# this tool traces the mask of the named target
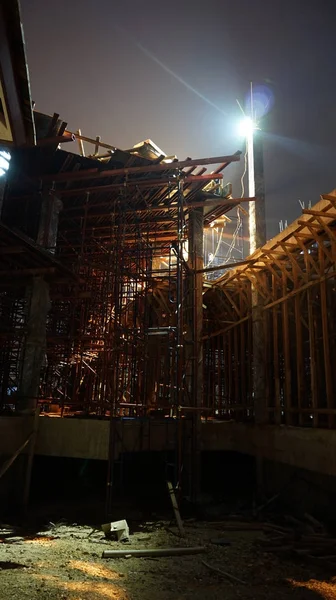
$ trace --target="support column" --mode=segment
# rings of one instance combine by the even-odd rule
[[[56,246],[59,220],[59,214],[63,206],[61,200],[54,196],[49,194],[49,190],[44,190],[42,193],[42,202],[37,243],[54,254]]]
[[[250,253],[254,252],[254,250],[262,246],[266,243],[266,221],[265,198],[264,168],[262,130],[255,130],[253,139],[254,173],[255,192],[256,202],[249,202],[250,216]]]
[[[37,401],[40,381],[40,374],[46,351],[46,329],[47,315],[50,307],[49,290],[49,284],[40,277],[35,277],[26,291],[28,299],[28,310],[26,328],[26,334],[22,358],[21,382],[18,395],[19,399],[20,408],[22,411],[35,409]]]
[[[27,288],[26,292],[27,302],[27,319],[25,340],[22,357],[21,379],[18,393],[20,410],[30,411],[35,409],[39,392],[40,376],[46,353],[46,332],[47,318],[50,307],[49,285],[42,277],[35,277]],[[50,252],[54,252],[56,247],[59,213],[62,207],[61,201],[50,195],[48,190],[44,190],[43,194],[38,236],[37,242]]]
[[[191,395],[191,401],[193,408],[192,462],[192,492],[193,500],[196,500],[200,492],[201,476],[201,409],[203,402],[203,343],[202,339],[203,321],[203,274],[196,271],[202,270],[204,266],[203,251],[203,208],[199,207],[189,213],[189,263],[192,269],[192,285],[191,296],[192,300],[191,321],[192,342],[191,383],[190,389]]]

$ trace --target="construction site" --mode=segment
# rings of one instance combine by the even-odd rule
[[[0,597],[141,600],[183,598],[336,598],[336,545],[333,506],[336,490],[336,320],[336,190],[324,190],[299,217],[272,239],[267,240],[261,132],[254,135],[255,194],[233,195],[232,178],[247,172],[245,147],[232,154],[197,158],[168,156],[150,138],[127,149],[116,148],[102,136],[86,137],[84,131],[71,132],[60,114],[47,115],[34,111],[18,1],[0,1],[0,299],[0,498],[1,502],[0,553],[3,587]],[[115,541],[94,526],[126,519],[132,530],[125,543]],[[156,558],[163,547],[173,558]],[[158,563],[141,558],[124,559],[136,552]]]

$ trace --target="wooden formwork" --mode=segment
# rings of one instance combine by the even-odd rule
[[[303,210],[303,215],[284,231],[255,252],[246,263],[226,273],[204,295],[207,329],[204,333],[205,402],[219,417],[254,421],[259,402],[265,402],[267,423],[334,428],[336,411],[335,399],[336,383],[336,327],[335,323],[336,295],[336,194],[324,195],[312,209]],[[261,323],[259,335],[263,345],[261,364],[256,364],[254,357],[253,330],[257,318]],[[253,374],[258,368],[263,374],[262,390],[255,389]],[[252,302],[252,293],[258,294],[258,308]]]

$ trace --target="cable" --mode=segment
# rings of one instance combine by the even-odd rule
[[[220,244],[221,244],[223,234],[224,230],[224,226],[222,226],[219,239],[217,244],[216,249],[212,256],[212,257],[209,261],[206,266],[206,268],[212,264],[218,252]]]
[[[231,259],[232,253],[235,248],[236,241],[240,230],[242,226],[242,221],[239,206],[237,206],[237,223],[232,239],[230,246],[223,263],[224,264],[228,263]],[[243,198],[245,193],[244,179],[246,175],[247,169],[247,146],[244,155],[244,169],[241,178],[241,198]],[[218,252],[222,240],[224,229],[224,225],[221,230],[220,236],[217,244],[216,249],[211,258],[206,265],[205,268],[207,268],[213,264]]]
[[[244,180],[247,170],[247,147],[246,147],[244,155],[244,170],[241,179],[241,198],[243,198],[245,193]]]

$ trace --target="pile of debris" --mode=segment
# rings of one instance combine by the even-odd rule
[[[318,562],[329,568],[336,569],[336,539],[327,532],[323,524],[310,515],[306,513],[302,519],[287,515],[283,517],[283,525],[270,523],[264,524],[263,531],[266,535],[267,539],[263,538],[256,541],[258,545],[263,547],[264,551],[284,556],[288,555],[311,561],[315,564]]]

